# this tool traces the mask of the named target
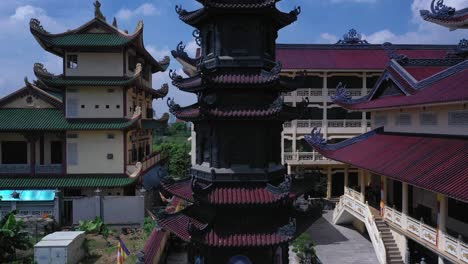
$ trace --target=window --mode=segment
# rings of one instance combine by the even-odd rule
[[[67,101],[66,107],[67,113],[67,117],[74,117],[78,116],[78,100],[74,98],[69,98]]]
[[[78,55],[67,55],[67,68],[70,69],[76,69],[78,66]]]
[[[62,164],[63,153],[61,152],[63,151],[62,146],[62,142],[60,141],[51,141],[50,144],[50,154],[51,164]]]
[[[107,158],[108,160],[112,160],[114,157],[112,153],[108,153],[110,154],[107,154]]]
[[[27,164],[28,160],[27,142],[25,141],[2,141],[1,144],[1,160],[2,164]]]
[[[408,113],[402,113],[396,116],[396,125],[401,126],[410,126],[411,124],[411,115]]]
[[[69,133],[71,134],[67,134],[67,138],[71,139],[75,139],[78,138],[78,134],[73,134]]]
[[[107,134],[107,138],[110,139],[114,139],[115,137],[115,135],[113,134]]]
[[[387,124],[387,116],[385,115],[377,115],[374,120],[374,124],[376,127],[383,126]]]
[[[85,105],[81,105],[81,108],[84,109],[85,107]]]
[[[98,109],[99,107],[99,105],[95,105],[95,108]]]
[[[131,55],[130,54],[128,59],[129,61],[129,66],[128,66],[130,71],[134,71],[136,67],[137,61],[136,56]]]
[[[114,93],[115,89],[108,89],[107,92],[110,93]]]
[[[423,126],[432,126],[437,125],[437,117],[436,113],[432,113],[426,112],[420,114],[420,125]]]
[[[465,111],[457,111],[449,112],[449,117],[448,124],[451,126],[468,126],[468,110],[463,110]]]
[[[109,109],[111,107],[108,105],[106,105],[106,109]]]
[[[120,109],[120,105],[116,105],[116,108],[119,109]]]

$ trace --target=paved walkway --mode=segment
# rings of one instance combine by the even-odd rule
[[[332,220],[333,211],[325,211],[323,216],[314,223],[308,230],[316,246],[315,249],[320,260],[325,264],[375,264],[379,262],[374,252],[372,242],[356,231],[349,226],[333,225]]]

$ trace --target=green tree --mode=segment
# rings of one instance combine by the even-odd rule
[[[173,177],[182,178],[186,176],[186,172],[190,165],[190,157],[189,153],[190,149],[188,143],[176,143],[166,142],[159,145],[160,149],[169,156],[169,169],[168,167],[169,174]]]
[[[313,264],[318,263],[316,253],[314,247],[314,245],[309,234],[307,233],[302,233],[297,239],[293,241],[292,246],[293,246],[293,250],[301,260],[301,263],[304,263],[310,261],[309,263]]]
[[[0,263],[7,263],[14,260],[16,254],[16,250],[26,250],[32,247],[31,238],[28,232],[23,231],[26,226],[24,222],[20,220],[17,221],[15,216],[16,212],[14,211],[6,215],[0,222]]]

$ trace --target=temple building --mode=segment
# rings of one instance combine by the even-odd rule
[[[86,197],[134,196],[142,185],[144,176],[153,171],[163,159],[160,153],[153,151],[153,128],[168,121],[168,113],[156,121],[153,106],[154,99],[163,98],[169,93],[167,83],[159,89],[152,89],[152,73],[165,71],[169,64],[169,56],[157,62],[145,48],[143,42],[143,22],[139,22],[133,34],[118,28],[116,20],[110,25],[100,10],[101,3],[95,1],[95,17],[78,28],[57,34],[48,33],[37,19],[31,19],[30,28],[32,35],[45,50],[63,59],[63,73],[56,75],[48,72],[42,63],[33,64],[37,81],[31,82],[26,79],[24,87],[0,99],[0,154],[0,186],[3,198],[1,213],[5,214],[12,209],[17,209],[22,215],[49,215],[62,225],[77,224],[78,220],[85,219],[104,209],[87,207],[80,203]],[[77,209],[77,202],[82,205]],[[93,207],[97,201],[92,201]]]
[[[468,112],[466,108],[468,95],[468,49],[467,40],[463,39],[460,44],[443,57],[421,58],[401,53],[394,46],[386,45],[391,55],[391,59],[369,94],[354,99],[345,83],[338,85],[333,102],[353,112],[370,112],[372,130],[361,135],[338,143],[326,142],[319,128],[314,128],[311,135],[305,137],[306,141],[320,154],[330,159],[346,164],[344,172],[344,192],[336,206],[333,217],[334,223],[345,223],[350,222],[368,232],[380,263],[468,263],[468,220],[467,216],[468,204]],[[350,185],[349,167],[358,168],[358,185]],[[443,1],[438,1],[433,10],[440,10]],[[464,28],[464,24],[457,27]]]
[[[336,88],[340,82],[345,84],[352,98],[358,98],[367,95],[375,85],[391,59],[390,44],[370,44],[355,29],[351,29],[336,44],[277,44],[277,59],[283,63],[281,75],[287,78],[296,79],[300,76],[305,79],[297,90],[284,94],[285,103],[293,107],[302,103],[306,98],[309,102],[309,112],[308,119],[300,119],[285,123],[282,135],[282,162],[288,167],[288,173],[312,177],[318,169],[323,176],[318,182],[325,186],[323,195],[334,202],[344,193],[344,174],[345,164],[329,159],[318,152],[310,149],[304,138],[315,127],[320,127],[323,135],[330,142],[336,143],[354,137],[371,130],[370,112],[352,112],[348,111],[332,101],[331,96],[336,95]],[[446,54],[455,49],[457,45],[434,45],[396,44],[391,46],[391,50],[395,50],[400,54],[422,59],[439,58],[445,58]],[[358,186],[358,175],[357,168],[349,167],[349,185]]]
[[[281,63],[277,61],[275,41],[279,30],[296,21],[300,8],[296,8],[287,14],[276,9],[276,0],[235,1],[208,0],[199,2],[204,6],[196,11],[187,11],[177,5],[176,10],[182,21],[196,28],[193,35],[201,46],[200,58],[189,58],[184,50],[184,46],[181,42],[173,54],[185,67],[188,79],[171,72],[172,83],[181,90],[196,94],[198,99],[197,103],[183,108],[172,99],[168,100],[169,109],[178,119],[194,122],[196,152],[189,178],[179,181],[165,181],[162,188],[176,199],[186,200],[187,206],[179,212],[160,211],[155,215],[161,228],[171,232],[183,240],[189,242],[189,263],[288,263],[288,244],[308,228],[314,210],[297,206],[296,199],[314,187],[305,180],[287,175],[285,167],[281,165],[281,134],[283,122],[303,117],[307,112],[307,100],[297,107],[286,106],[281,95],[294,89],[294,82],[280,76]]]

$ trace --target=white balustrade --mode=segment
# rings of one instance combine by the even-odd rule
[[[13,174],[22,174],[22,173],[26,174],[31,172],[31,166],[28,164],[1,164],[0,167],[0,173]]]
[[[284,155],[284,160],[287,161],[297,161],[295,162],[302,161],[317,161],[328,160],[323,155],[319,153],[314,151],[315,152],[285,152]]]
[[[36,173],[41,174],[59,174],[63,172],[63,166],[60,164],[51,164],[47,165],[35,165]]]
[[[375,222],[374,216],[371,211],[369,205],[360,201],[364,195],[350,188],[345,187],[345,195],[340,197],[340,201],[335,208],[333,218],[335,223],[338,216],[341,214],[345,207],[349,209],[355,216],[365,223],[368,232],[375,250],[380,263],[386,263],[386,251],[381,234]]]

